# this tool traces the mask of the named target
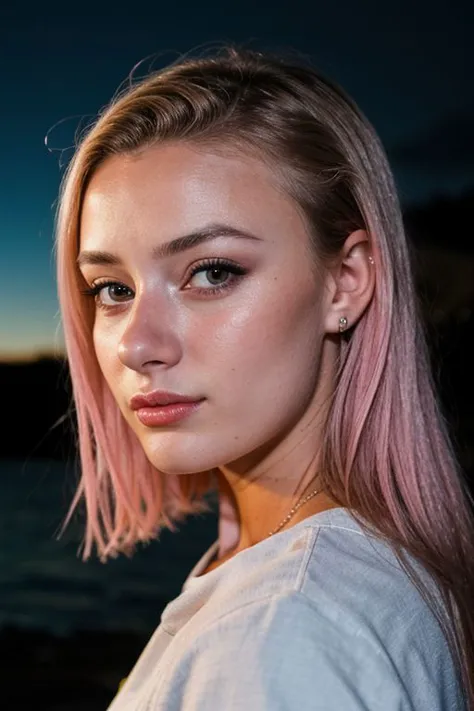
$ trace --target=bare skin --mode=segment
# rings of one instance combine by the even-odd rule
[[[99,365],[125,419],[136,434],[149,460],[159,469],[177,476],[214,469],[218,472],[219,488],[230,504],[236,525],[234,539],[222,546],[215,567],[238,552],[266,538],[301,496],[318,487],[318,456],[328,402],[332,392],[339,344],[339,318],[344,315],[352,327],[370,303],[375,284],[366,231],[358,230],[349,235],[337,261],[317,279],[310,262],[307,226],[297,206],[281,189],[269,167],[255,157],[218,154],[178,143],[149,148],[135,156],[116,156],[107,160],[93,176],[85,197],[81,220],[80,251],[107,251],[116,257],[118,264],[83,263],[80,270],[89,286],[111,280],[119,286],[103,288],[98,296],[93,341]],[[128,401],[135,393],[163,389],[205,399],[198,411],[173,425],[148,427],[139,422]],[[174,255],[155,258],[151,250],[181,236],[219,223],[253,236],[240,238],[218,231],[221,236]],[[322,493],[306,503],[285,527],[337,504]],[[205,266],[191,277],[191,270],[205,260],[228,259],[245,274],[232,274],[227,266]]]

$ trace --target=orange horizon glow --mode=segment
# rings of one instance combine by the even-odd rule
[[[47,359],[50,360],[62,360],[66,359],[66,355],[64,351],[52,350],[51,351],[45,350],[32,351],[34,352],[18,351],[19,352],[10,351],[0,352],[0,364],[10,364],[33,363],[38,361]]]

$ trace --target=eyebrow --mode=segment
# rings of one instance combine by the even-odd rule
[[[232,237],[252,240],[261,241],[261,238],[247,231],[223,224],[218,223],[214,223],[201,229],[179,237],[161,245],[155,246],[152,250],[152,258],[158,260],[166,258],[191,249],[206,242],[222,237]],[[77,258],[77,263],[79,267],[86,265],[102,265],[117,266],[122,264],[121,260],[115,255],[111,253],[103,251],[82,251]]]

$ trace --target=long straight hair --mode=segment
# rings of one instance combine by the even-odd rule
[[[414,288],[413,268],[392,173],[377,133],[349,96],[336,84],[307,63],[230,46],[211,56],[186,58],[131,85],[117,94],[82,138],[63,180],[57,217],[57,260],[59,297],[76,413],[81,478],[64,526],[80,502],[85,501],[87,516],[83,558],[90,556],[94,543],[102,561],[121,552],[130,553],[138,541],[148,541],[190,514],[210,510],[205,496],[215,485],[215,471],[172,477],[160,472],[147,460],[138,439],[125,421],[101,373],[92,347],[93,307],[80,292],[85,283],[76,265],[79,241],[79,221],[84,194],[95,170],[110,156],[134,153],[164,142],[178,141],[256,154],[269,161],[306,218],[316,265],[338,254],[347,236],[356,228],[367,229],[377,280],[372,300],[357,324],[343,335],[333,395],[325,427],[321,457],[322,484],[333,499],[349,509],[364,529],[387,540],[407,573],[433,609],[448,638],[469,703],[469,711],[474,711],[474,510],[472,497],[451,443],[448,426],[437,396],[419,303]],[[415,557],[438,584],[445,607],[440,607],[404,553]]]

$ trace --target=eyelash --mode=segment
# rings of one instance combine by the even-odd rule
[[[189,277],[188,281],[198,273],[218,269],[234,275],[233,279],[221,285],[212,287],[208,289],[204,288],[196,288],[197,293],[206,297],[214,295],[232,287],[239,277],[243,277],[247,272],[244,268],[237,264],[221,258],[203,260],[200,264],[195,265]],[[81,293],[87,296],[95,298],[97,307],[106,310],[118,308],[116,306],[101,303],[99,299],[100,292],[105,288],[115,286],[124,287],[122,283],[111,280],[97,281],[92,287],[81,290]],[[121,303],[117,301],[117,306]]]

